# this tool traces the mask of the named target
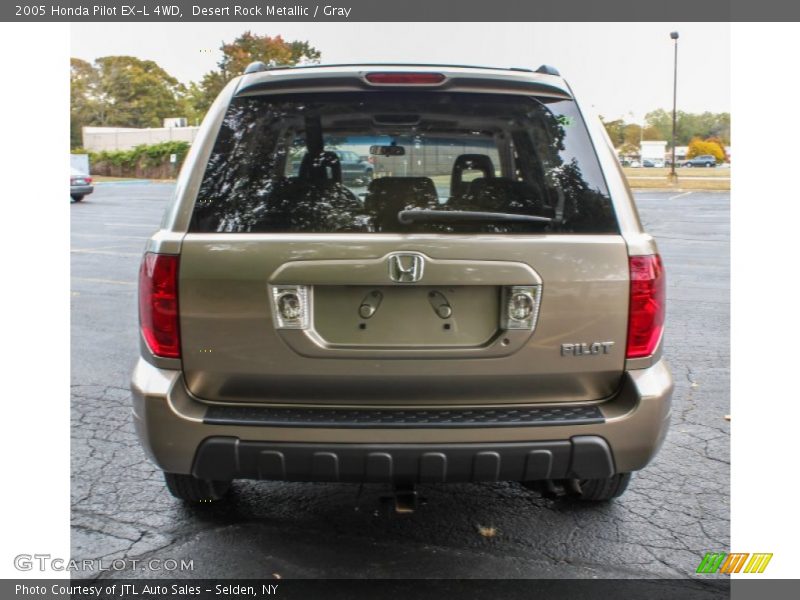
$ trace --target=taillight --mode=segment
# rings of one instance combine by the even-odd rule
[[[178,278],[179,256],[173,255],[146,253],[141,264],[139,282],[139,311],[141,332],[149,348],[154,355],[169,358],[180,358],[179,314],[178,309]]]
[[[86,183],[89,184],[91,184],[93,180],[91,177],[87,177],[85,178],[84,178]]]
[[[380,85],[434,85],[442,83],[445,79],[444,74],[440,73],[418,72],[373,72],[366,74],[365,79],[370,83]]]
[[[628,336],[626,357],[630,359],[650,356],[656,349],[662,336],[665,316],[665,275],[662,262],[658,255],[629,257],[630,281],[630,298]]]

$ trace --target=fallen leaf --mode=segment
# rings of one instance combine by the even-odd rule
[[[478,525],[477,527],[480,535],[484,537],[489,538],[495,537],[497,532],[496,528],[489,526],[489,527]]]

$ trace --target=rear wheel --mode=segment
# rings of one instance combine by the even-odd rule
[[[631,473],[620,473],[609,478],[581,480],[578,483],[579,490],[575,494],[571,494],[572,498],[582,501],[597,502],[607,501],[622,495],[627,488],[631,478]]]
[[[164,476],[167,488],[172,495],[177,498],[189,502],[211,502],[221,500],[226,495],[230,488],[230,481],[214,481],[198,479],[191,475],[164,472]]]
[[[71,197],[74,202],[80,202],[84,197],[84,195],[76,194],[71,195]]]

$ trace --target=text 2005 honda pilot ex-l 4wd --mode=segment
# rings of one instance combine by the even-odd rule
[[[346,65],[271,69],[257,62],[225,88],[210,110],[188,156],[160,230],[148,240],[140,274],[141,356],[132,378],[134,422],[147,453],[164,472],[170,493],[189,502],[220,499],[236,478],[295,481],[382,482],[406,490],[419,483],[517,481],[546,494],[597,501],[621,495],[634,471],[643,468],[659,449],[669,424],[672,378],[660,352],[665,309],[665,274],[653,239],[643,232],[632,198],[599,120],[585,119],[568,85],[551,66],[532,70],[406,65]],[[373,167],[369,181],[344,182],[341,155],[351,151]]]

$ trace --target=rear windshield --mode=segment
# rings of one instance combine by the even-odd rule
[[[197,199],[190,227],[192,232],[368,233],[616,233],[618,229],[605,183],[582,119],[573,101],[504,95],[445,92],[368,92],[235,98],[230,105],[211,154]]]

